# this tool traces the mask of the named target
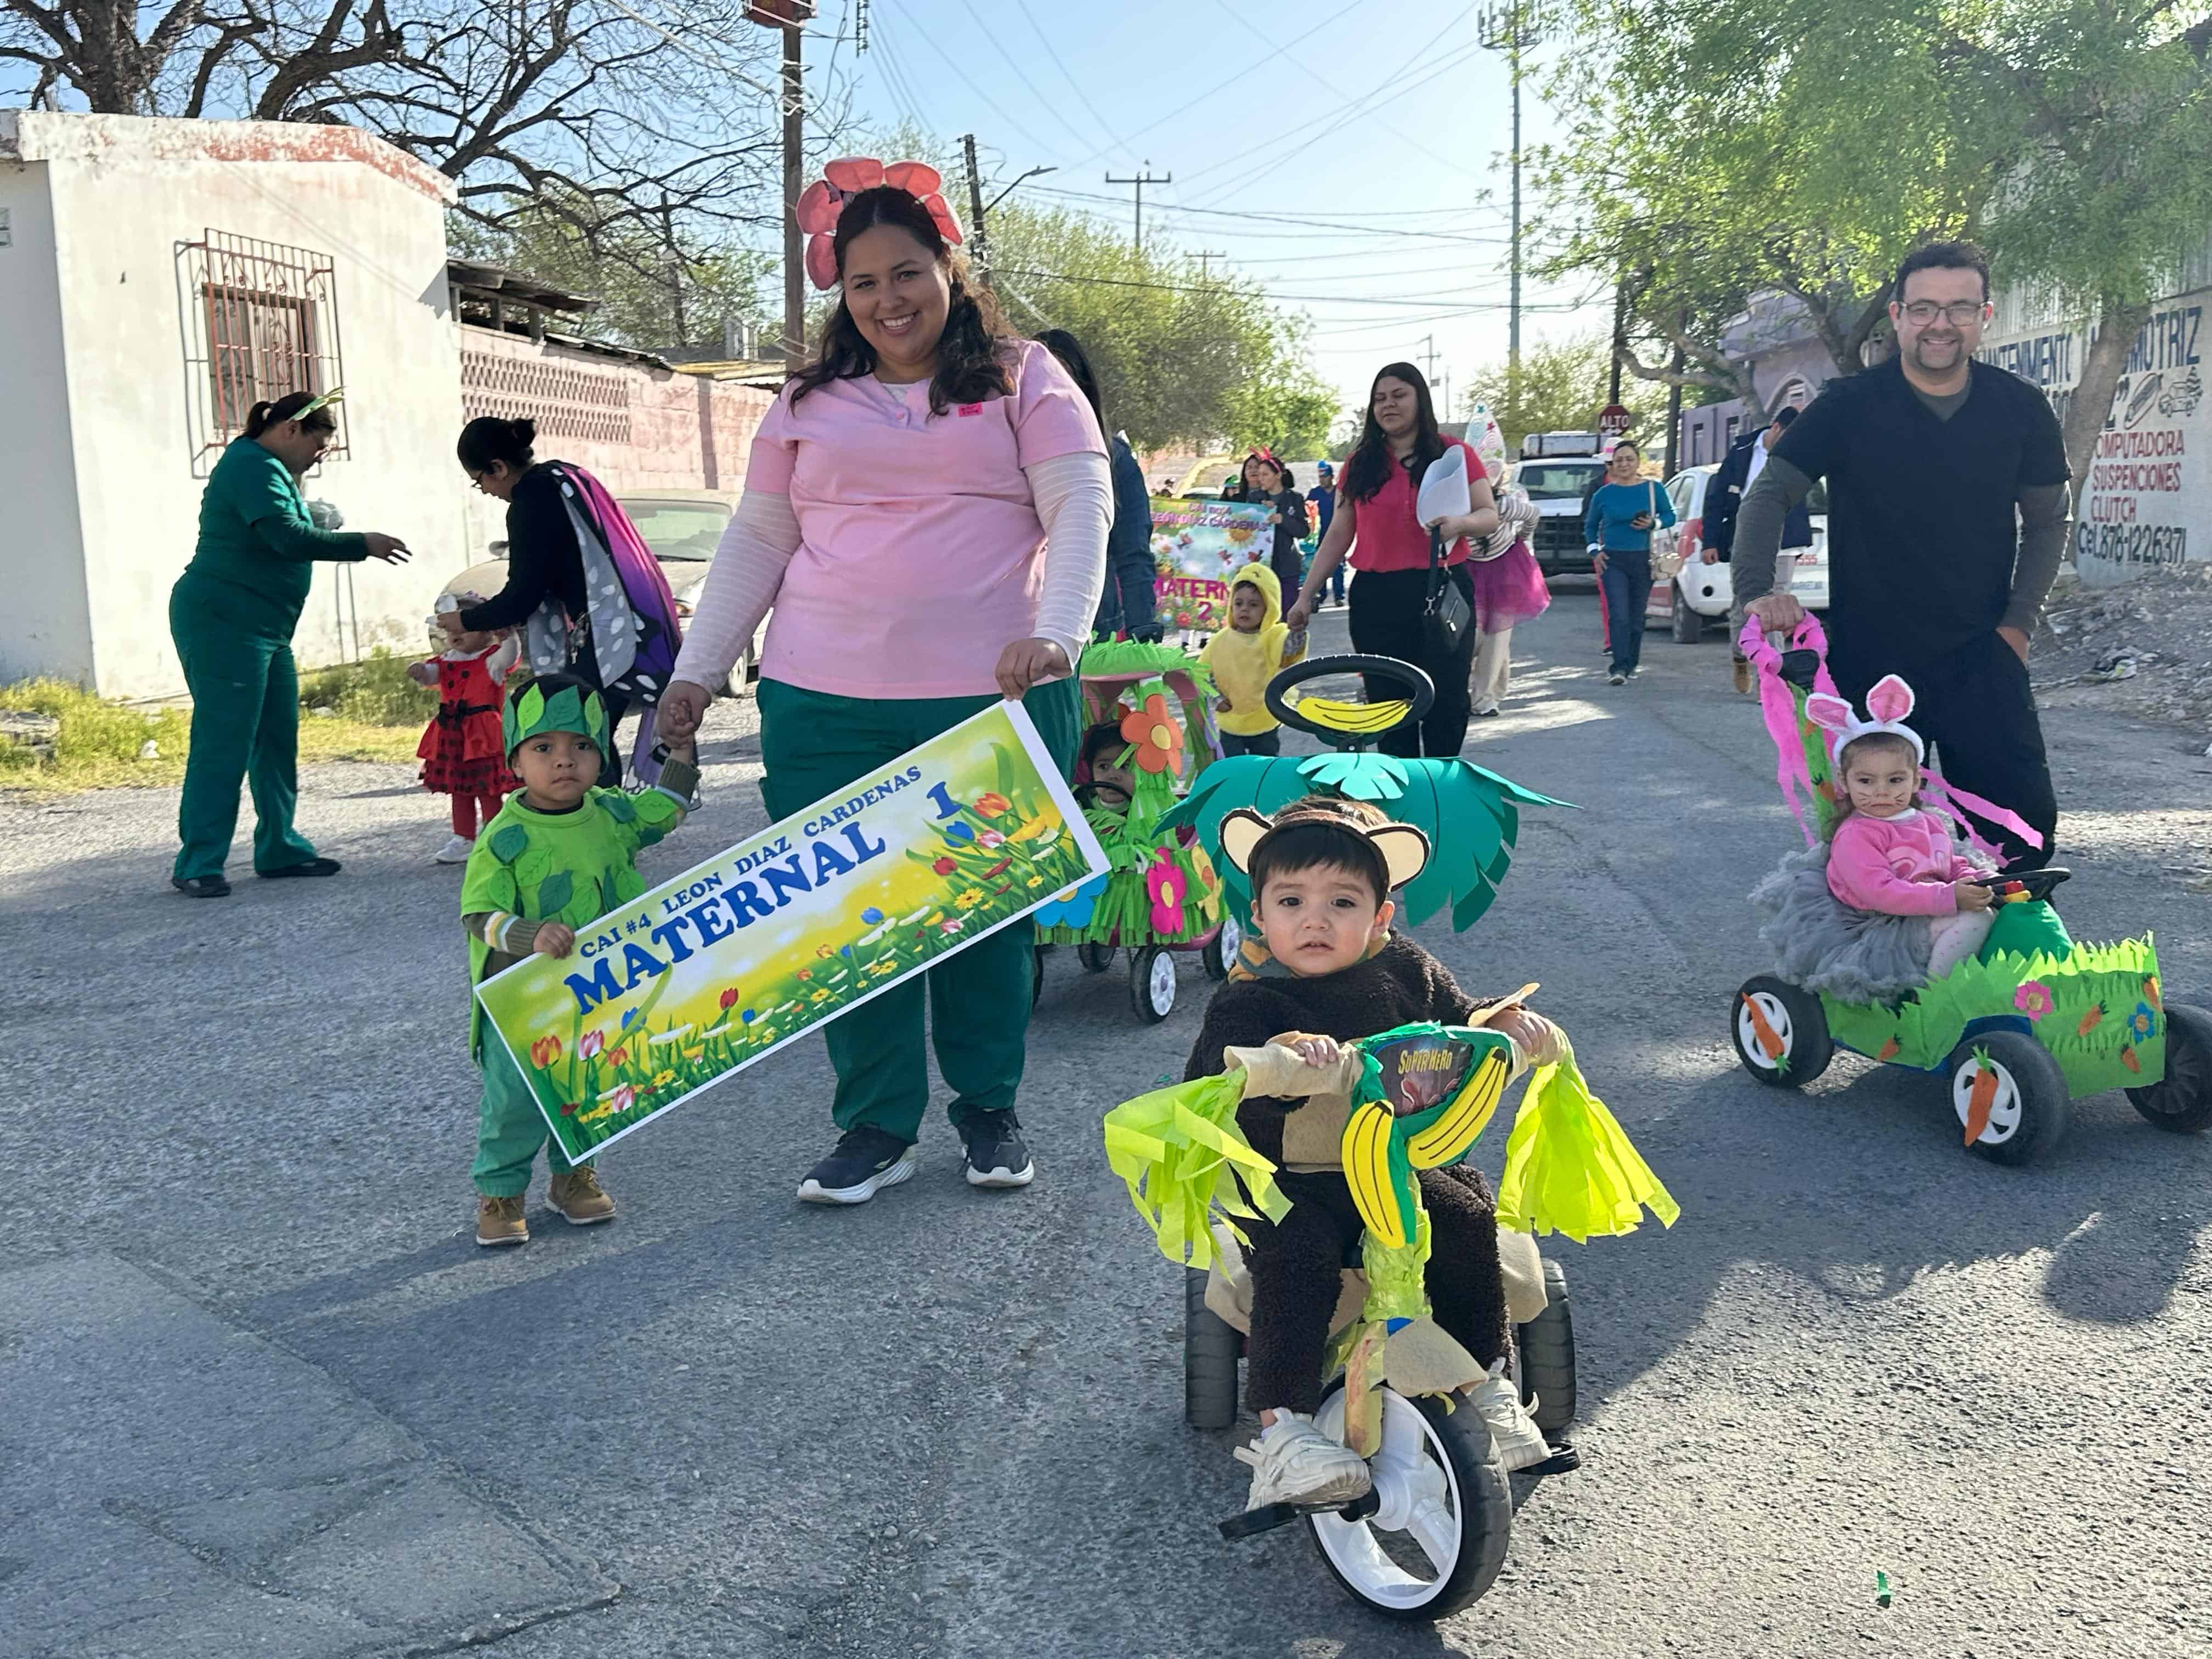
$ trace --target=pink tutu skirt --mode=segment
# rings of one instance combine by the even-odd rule
[[[1468,562],[1466,567],[1471,578],[1478,627],[1486,634],[1502,633],[1542,613],[1551,602],[1548,589],[1526,541],[1516,540],[1508,550],[1492,560]]]

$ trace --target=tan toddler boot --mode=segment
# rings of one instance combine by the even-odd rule
[[[508,1196],[478,1195],[476,1242],[481,1246],[489,1247],[526,1244],[529,1237],[525,1214],[525,1200],[521,1194]]]
[[[612,1219],[616,1214],[614,1202],[599,1184],[595,1170],[589,1164],[581,1164],[567,1172],[551,1175],[548,1200],[568,1224],[586,1226]]]

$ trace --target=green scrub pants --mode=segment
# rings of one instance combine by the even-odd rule
[[[955,1096],[948,1112],[957,1127],[977,1113],[1012,1108],[1023,1073],[1032,984],[1034,927],[1018,923],[998,931],[832,1021],[823,1033],[837,1080],[832,1117],[842,1132],[868,1124],[909,1143],[916,1141],[929,1100],[923,1017],[926,995],[939,1069]],[[771,819],[781,819],[871,773],[999,700],[990,696],[928,699],[866,700],[817,693],[766,678],[759,684],[764,800]],[[1073,767],[1081,718],[1080,688],[1072,678],[1035,686],[1022,701],[1064,775]]]
[[[537,1152],[544,1146],[550,1170],[559,1175],[576,1167],[568,1161],[509,1053],[497,1036],[487,1029],[482,1038],[483,1091],[480,1109],[478,1147],[471,1174],[477,1191],[485,1196],[508,1197],[523,1195],[528,1187]]]
[[[179,815],[179,850],[172,873],[179,879],[222,875],[236,826],[242,782],[250,787],[257,817],[252,861],[256,871],[265,872],[313,860],[317,850],[293,828],[297,799],[298,682],[289,630],[282,637],[258,630],[199,600],[179,581],[169,605],[172,632],[193,704],[190,747]]]

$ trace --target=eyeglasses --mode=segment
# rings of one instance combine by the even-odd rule
[[[1954,325],[1963,327],[1982,318],[1986,301],[1962,301],[1942,305],[1923,301],[1904,305],[1901,308],[1904,316],[1916,325],[1924,326],[1935,321],[1939,314]]]

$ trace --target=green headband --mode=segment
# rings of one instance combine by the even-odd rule
[[[586,738],[604,756],[608,750],[607,720],[604,702],[597,692],[576,684],[561,685],[550,699],[534,681],[506,701],[502,716],[502,732],[506,755],[511,757],[520,744],[538,735],[562,731]]]
[[[295,421],[301,421],[319,411],[339,404],[343,400],[344,393],[342,386],[319,396],[302,407],[291,419]]]

